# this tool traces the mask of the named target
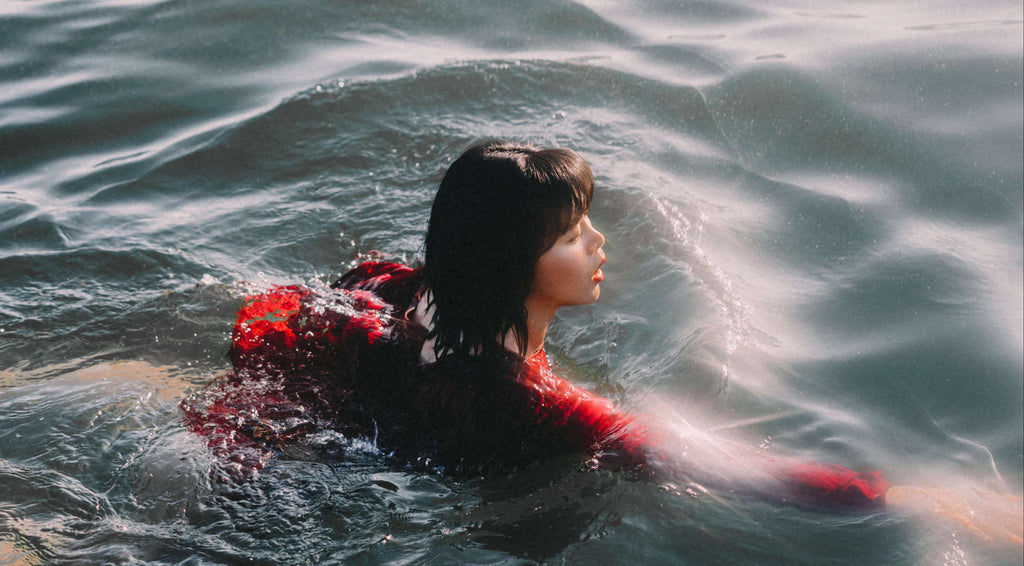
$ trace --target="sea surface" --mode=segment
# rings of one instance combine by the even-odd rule
[[[1020,565],[1021,548],[984,542],[962,524],[899,512],[836,513],[581,468],[571,457],[464,481],[407,468],[369,442],[324,431],[287,447],[256,480],[238,485],[213,482],[206,444],[183,427],[179,401],[231,367],[226,357],[234,315],[247,292],[278,283],[328,282],[368,256],[418,262],[432,195],[449,162],[474,141],[501,137],[575,149],[591,163],[598,181],[591,218],[608,238],[603,296],[597,305],[563,310],[551,330],[547,350],[559,373],[679,432],[679,444],[705,447],[695,465],[715,465],[715,447],[737,444],[777,457],[805,458],[885,473],[893,484],[964,486],[1020,495],[1024,473],[1024,110],[1024,9],[1019,0],[954,1],[552,0],[516,1],[12,0],[0,3],[0,564],[295,564]]]

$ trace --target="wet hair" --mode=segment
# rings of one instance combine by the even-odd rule
[[[424,276],[435,309],[430,337],[435,339],[434,350],[438,360],[447,355],[466,356],[504,349],[499,340],[512,331],[523,356],[528,346],[526,299],[530,291],[538,259],[589,210],[594,186],[592,170],[580,156],[569,149],[540,149],[527,144],[497,141],[473,146],[452,163],[442,181],[433,204],[426,237]]]

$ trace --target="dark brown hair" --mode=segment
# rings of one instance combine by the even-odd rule
[[[537,259],[589,211],[594,185],[592,170],[579,155],[569,149],[540,149],[530,145],[511,142],[487,142],[466,150],[448,169],[433,203],[425,245],[425,284],[432,292],[432,305],[436,308],[431,334],[438,359],[448,355],[466,356],[502,348],[500,341],[509,331],[513,333],[524,356],[528,343],[527,315],[525,305],[534,278]]]

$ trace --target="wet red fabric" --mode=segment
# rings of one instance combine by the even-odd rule
[[[531,408],[540,424],[555,428],[563,427],[580,437],[580,445],[603,449],[613,449],[622,452],[636,462],[644,458],[647,433],[632,416],[617,409],[611,400],[598,396],[555,375],[551,370],[545,353],[541,351],[529,359],[517,380],[531,392]]]
[[[245,299],[231,336],[234,373],[181,403],[191,429],[207,438],[209,444],[240,476],[262,466],[273,450],[288,440],[322,428],[332,428],[348,435],[376,438],[381,449],[408,460],[438,464],[448,471],[485,472],[489,468],[526,464],[543,457],[572,452],[600,456],[620,467],[644,468],[658,444],[657,438],[631,415],[617,409],[611,400],[595,395],[553,374],[543,351],[525,360],[511,352],[497,359],[467,359],[424,364],[417,359],[427,330],[406,320],[422,287],[422,272],[396,263],[373,262],[362,264],[339,279],[330,291],[296,286],[278,287]],[[859,507],[880,505],[888,484],[879,472],[859,473],[834,464],[786,464],[781,472],[794,498],[814,503]]]
[[[813,463],[802,463],[791,466],[786,472],[791,480],[792,487],[798,496],[802,496],[813,501],[820,499],[828,503],[845,507],[870,507],[883,504],[885,494],[889,486],[882,473],[877,471],[859,473],[838,465]]]
[[[242,350],[250,350],[258,348],[267,340],[273,338],[281,341],[283,348],[294,348],[297,338],[289,322],[298,312],[302,300],[309,292],[298,287],[281,287],[276,292],[259,295],[249,298],[239,312],[232,336],[233,346]]]

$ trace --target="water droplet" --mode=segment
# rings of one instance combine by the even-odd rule
[[[707,489],[700,485],[695,483],[690,483],[687,487],[684,492],[691,497],[696,498],[700,497],[700,496],[708,493]]]

